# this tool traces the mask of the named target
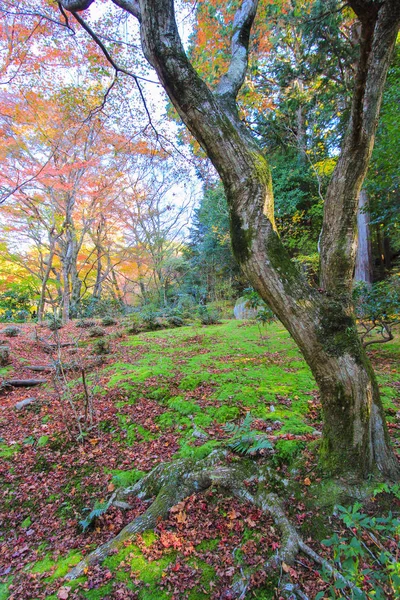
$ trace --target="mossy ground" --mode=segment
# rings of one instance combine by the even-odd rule
[[[326,536],[327,514],[312,515],[313,486],[303,485],[306,476],[320,483],[315,460],[321,426],[321,414],[315,382],[292,339],[280,324],[275,323],[260,331],[256,324],[226,320],[223,324],[207,327],[195,326],[122,337],[112,340],[113,350],[105,365],[88,375],[88,385],[93,388],[97,427],[86,434],[81,444],[67,433],[76,426],[65,406],[61,406],[49,389],[42,393],[40,403],[17,413],[9,403],[0,418],[1,431],[0,446],[1,475],[0,488],[6,525],[0,533],[0,542],[8,545],[11,533],[19,541],[13,549],[17,555],[9,559],[13,568],[0,579],[0,599],[5,600],[14,589],[33,589],[27,598],[44,597],[43,590],[48,589],[47,599],[56,598],[56,585],[62,585],[61,578],[80,556],[110,537],[146,507],[139,501],[127,512],[114,508],[94,523],[94,528],[83,534],[77,526],[96,502],[109,497],[115,487],[132,485],[147,471],[160,462],[178,457],[202,458],[229,438],[222,426],[229,421],[240,422],[249,410],[254,415],[256,429],[274,439],[274,452],[268,456],[273,468],[291,480],[289,508],[301,528],[313,521],[312,535],[320,539]],[[114,597],[116,586],[131,594],[136,589],[139,599],[170,598],[175,580],[183,569],[188,581],[197,581],[196,586],[187,590],[190,600],[211,597],[218,582],[227,583],[229,576],[219,571],[212,557],[225,556],[220,531],[215,531],[206,538],[189,540],[192,550],[185,556],[185,538],[181,536],[178,548],[162,548],[163,528],[124,548],[119,554],[109,557],[99,571],[69,585],[84,598]],[[400,345],[397,341],[370,352],[376,368],[394,444],[398,444],[398,361]],[[267,543],[269,533],[258,524],[247,529],[244,514],[230,520],[236,525],[242,519],[244,524],[229,532],[226,548],[237,534],[240,544]],[[254,597],[260,600],[272,598],[275,582],[261,584]],[[202,512],[196,505],[193,509],[193,527],[200,527]],[[79,380],[71,378],[71,390],[82,396]],[[218,510],[224,500],[207,501],[211,511]],[[178,524],[170,523],[171,530],[181,534]],[[235,558],[230,566],[235,570],[238,565]],[[209,514],[203,513],[203,527]]]

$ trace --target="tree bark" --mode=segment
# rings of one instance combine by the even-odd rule
[[[348,295],[354,270],[357,201],[373,144],[373,139],[385,77],[400,20],[400,4],[393,0],[380,3],[359,1],[349,2],[361,19],[364,32],[352,114],[342,153],[328,192],[322,240],[322,272],[326,293],[313,289],[292,262],[276,231],[270,170],[264,154],[251,134],[239,118],[236,97],[246,73],[250,32],[258,4],[257,0],[244,0],[236,14],[233,25],[230,65],[213,93],[200,78],[186,56],[176,27],[173,0],[124,0],[123,7],[140,19],[142,44],[146,57],[155,69],[164,88],[183,121],[206,152],[221,177],[229,206],[232,243],[234,254],[245,275],[293,336],[311,369],[320,389],[324,415],[324,426],[321,461],[328,472],[365,477],[378,469],[388,476],[397,479],[399,475],[398,463],[390,446],[375,378],[358,337]]]

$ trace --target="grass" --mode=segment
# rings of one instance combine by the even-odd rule
[[[115,355],[116,361],[99,372],[98,396],[104,400],[108,397],[116,413],[106,412],[97,436],[115,445],[113,461],[98,470],[113,488],[134,485],[145,473],[138,458],[148,450],[156,464],[164,459],[161,449],[174,444],[163,436],[171,435],[175,444],[169,458],[184,457],[200,460],[224,442],[222,424],[241,420],[249,410],[255,418],[265,420],[271,436],[278,436],[272,468],[293,464],[310,443],[304,439],[283,439],[286,435],[305,436],[313,433],[320,422],[320,415],[315,416],[316,385],[309,369],[287,331],[278,322],[268,326],[262,340],[257,325],[227,320],[218,326],[200,327],[185,327],[130,336],[121,341]],[[166,569],[175,561],[177,553],[172,551],[150,561],[137,544],[133,543],[106,559],[103,567],[111,571],[114,581],[130,584],[130,571],[142,584],[139,591],[140,600],[171,598],[169,594],[157,587]],[[96,457],[97,442],[84,450],[88,456],[86,461],[71,463],[67,482],[61,490],[47,499],[55,504],[61,522],[78,521],[82,506],[92,506],[95,499],[103,499],[107,489],[99,475],[98,488],[93,477],[90,460]],[[35,435],[35,448],[22,443],[22,439],[11,445],[0,438],[0,458],[11,460],[17,452],[34,452],[38,470],[45,478],[62,464],[61,454],[70,450],[53,444],[51,435]],[[389,412],[389,420],[395,421],[396,401],[396,362],[400,353],[400,342],[372,350],[385,407]],[[51,558],[55,554],[48,547],[37,555],[42,558],[29,565],[30,573],[45,574],[46,581],[53,582],[62,577],[80,558],[79,550],[72,550],[56,561]],[[206,590],[216,577],[215,570],[194,554],[188,560],[190,565],[201,571],[201,584]],[[83,597],[94,600],[106,597],[113,592],[111,582],[94,589],[82,591]],[[199,543],[195,550],[218,552],[221,532],[215,531],[215,538]],[[267,600],[273,597],[273,592],[265,586],[253,594],[259,600]],[[188,594],[189,600],[200,600],[209,596],[200,590],[191,590]],[[142,535],[145,546],[150,548],[157,538],[152,531]],[[0,583],[0,600],[7,600],[10,580]],[[56,422],[56,417],[38,415],[42,424]],[[26,530],[31,523],[25,518],[19,527]],[[91,541],[89,532],[85,551],[90,550]],[[29,512],[32,522],[37,522],[32,508]],[[148,406],[148,412],[143,417],[142,406]],[[99,526],[108,526],[111,521],[103,521]],[[84,495],[90,490],[90,500]]]

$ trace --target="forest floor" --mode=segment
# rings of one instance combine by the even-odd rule
[[[270,517],[214,488],[181,501],[155,530],[138,536],[100,565],[91,568],[80,579],[66,582],[63,577],[84,555],[113,536],[147,507],[146,502],[132,497],[128,511],[113,506],[83,531],[82,524],[98,502],[104,503],[118,487],[131,485],[160,462],[186,456],[198,461],[228,442],[232,434],[223,429],[226,422],[240,423],[249,411],[254,418],[252,427],[273,442],[273,450],[261,450],[252,460],[269,461],[277,476],[269,485],[282,496],[287,514],[309,544],[321,555],[333,559],[334,548],[320,543],[334,533],[347,542],[356,536],[357,526],[347,525],[333,509],[334,491],[317,470],[317,450],[321,432],[321,409],[315,383],[295,344],[280,324],[273,324],[260,331],[255,323],[226,321],[219,325],[185,327],[130,336],[117,326],[106,328],[111,352],[99,358],[92,353],[98,341],[72,323],[60,331],[60,341],[75,343],[61,348],[59,358],[66,367],[65,376],[54,377],[51,372],[35,373],[26,367],[52,363],[43,338],[54,343],[51,332],[28,324],[20,326],[20,336],[1,339],[10,346],[12,364],[0,370],[3,380],[39,377],[47,382],[33,389],[5,387],[0,393],[0,600],[59,599],[228,599],[232,582],[244,569],[257,567],[245,597],[265,600],[279,597],[280,574],[271,579],[261,568],[280,545],[279,534]],[[395,448],[400,451],[399,340],[369,351],[380,382],[389,427]],[[352,542],[353,555],[345,556],[352,564],[344,566],[369,598],[395,598],[396,572],[384,579],[372,557],[374,542],[362,532],[359,537],[366,550]],[[309,558],[301,556],[293,566],[284,565],[284,574],[310,598],[335,598],[332,583]],[[400,514],[400,501],[384,487],[355,510],[370,519]],[[394,523],[380,550],[394,558],[399,572],[399,527]],[[15,405],[27,397],[35,400],[19,410]],[[384,596],[372,595],[377,588],[375,571]],[[85,370],[86,392],[83,384],[81,368]]]

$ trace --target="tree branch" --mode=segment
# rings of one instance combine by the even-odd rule
[[[112,2],[127,12],[135,17],[140,23],[141,21],[141,15],[140,6],[138,0],[112,0]]]
[[[379,3],[366,0],[352,0],[348,3],[357,13],[362,24],[361,31],[360,53],[354,89],[351,113],[340,156],[327,191],[325,200],[323,229],[321,239],[321,287],[330,293],[339,294],[349,294],[351,289],[356,251],[356,224],[359,193],[366,174],[374,143],[375,134],[386,76],[400,23],[400,3],[396,0],[388,0]]]
[[[244,82],[248,64],[248,56],[250,33],[251,29],[257,10],[258,4],[258,0],[244,0],[242,4],[235,15],[233,25],[233,33],[231,41],[231,60],[227,71],[221,78],[216,91],[217,95],[228,97],[234,100]]]
[[[72,13],[79,11],[83,11],[90,7],[90,5],[95,1],[93,0],[62,0],[61,3],[64,8],[68,11]]]

